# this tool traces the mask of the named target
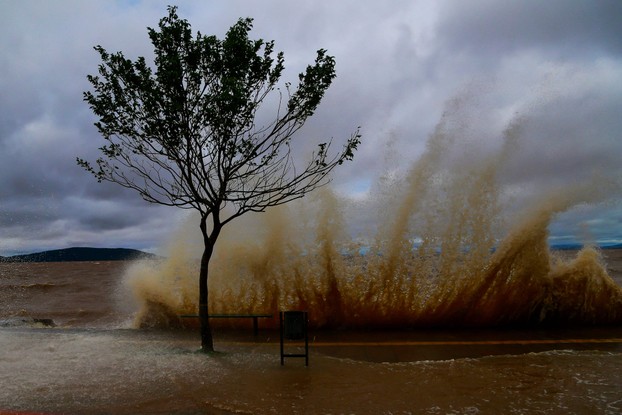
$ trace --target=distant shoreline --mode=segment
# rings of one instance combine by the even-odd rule
[[[11,263],[20,262],[65,262],[98,261],[120,261],[146,259],[160,259],[162,256],[134,249],[122,248],[104,248],[82,247],[73,247],[69,248],[45,251],[28,254],[22,254],[4,257],[0,255],[0,263],[7,262]],[[577,251],[583,248],[585,245],[575,244],[562,244],[550,246],[551,251]],[[609,245],[597,246],[598,249],[607,250],[622,249],[622,244]]]
[[[45,251],[41,252],[5,257],[0,257],[0,262],[68,262],[91,261],[119,261],[145,259],[156,259],[160,256],[134,249],[120,248],[102,248],[80,247],[73,247],[71,248]]]

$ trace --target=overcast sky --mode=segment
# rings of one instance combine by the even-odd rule
[[[506,193],[519,203],[580,181],[613,182],[596,200],[577,200],[578,205],[558,217],[551,227],[552,237],[560,241],[579,239],[584,231],[600,242],[622,241],[622,206],[616,186],[622,178],[622,5],[619,0],[522,0],[336,1],[308,0],[256,1],[177,1],[179,16],[189,20],[194,30],[221,37],[239,17],[254,17],[253,37],[275,40],[277,50],[285,52],[286,80],[296,82],[296,74],[314,60],[316,49],[325,48],[337,60],[337,77],[303,134],[342,142],[360,125],[364,140],[355,160],[336,171],[333,186],[338,194],[364,200],[375,180],[389,168],[406,169],[419,158],[443,113],[454,108],[453,121],[464,126],[465,138],[457,137],[457,152],[479,154],[501,147],[504,129],[514,120],[520,119],[524,129],[499,176]],[[89,87],[85,75],[95,73],[100,59],[92,47],[99,44],[109,51],[123,51],[126,57],[152,56],[146,27],[155,27],[171,1],[64,1],[0,0],[0,256],[74,246],[126,247],[156,251],[183,219],[186,212],[146,203],[137,195],[112,184],[99,184],[74,163],[77,156],[94,159],[103,142],[92,123],[96,120],[81,97]]]

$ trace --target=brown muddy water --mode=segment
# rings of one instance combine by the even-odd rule
[[[617,414],[622,412],[622,330],[619,325],[566,328],[554,327],[436,328],[380,329],[314,327],[311,333],[311,356],[309,368],[299,359],[287,359],[285,366],[280,366],[278,336],[269,322],[260,322],[260,336],[254,337],[249,326],[231,327],[226,322],[214,328],[218,354],[209,357],[199,353],[198,332],[191,330],[133,328],[145,319],[140,297],[129,296],[128,283],[137,267],[152,266],[138,263],[104,262],[96,263],[0,264],[0,320],[4,327],[0,328],[0,413],[5,410],[71,414],[373,414],[474,414],[531,414],[535,413],[594,414]],[[622,251],[604,250],[601,255],[608,274],[619,286],[622,267]],[[43,327],[30,318],[51,318],[58,326],[53,328]],[[562,255],[575,259],[575,252]]]

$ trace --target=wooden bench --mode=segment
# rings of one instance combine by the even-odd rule
[[[271,318],[274,316],[271,314],[209,314],[209,318],[253,318],[253,333],[256,337],[258,334],[258,318]],[[179,315],[180,318],[199,318],[199,314],[185,314],[183,315]]]

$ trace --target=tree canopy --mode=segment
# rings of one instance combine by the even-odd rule
[[[94,47],[101,57],[98,74],[87,76],[94,90],[84,92],[84,98],[100,121],[94,123],[106,142],[95,165],[78,157],[77,162],[100,181],[109,181],[134,190],[148,202],[197,210],[200,214],[204,247],[199,278],[199,310],[203,351],[212,351],[213,345],[208,316],[208,265],[222,227],[235,218],[249,211],[259,212],[301,197],[329,181],[329,174],[335,167],[352,158],[360,140],[358,129],[352,133],[340,151],[330,155],[331,141],[319,143],[306,162],[297,168],[291,149],[292,139],[316,109],[335,76],[335,59],[322,49],[318,50],[315,62],[299,74],[297,87],[286,82],[282,88],[278,84],[284,69],[283,53],[275,53],[273,41],[251,40],[252,18],[239,19],[221,40],[214,36],[193,35],[189,22],[178,17],[176,7],[168,7],[168,15],[160,20],[158,29],[147,28],[154,49],[154,61],[152,66],[142,56],[132,62],[120,52],[110,53],[100,46]],[[258,114],[270,93],[278,97],[273,119],[266,122]]]
[[[248,211],[259,211],[300,197],[328,181],[328,173],[337,165],[351,159],[360,139],[358,131],[351,135],[341,152],[329,156],[330,142],[320,143],[303,167],[296,170],[290,146],[291,138],[313,114],[335,76],[335,60],[322,49],[318,51],[314,64],[307,67],[295,89],[287,82],[282,89],[277,87],[284,68],[283,52],[274,54],[274,41],[250,40],[248,35],[252,27],[252,18],[239,19],[222,40],[198,33],[193,37],[190,24],[177,16],[176,7],[169,7],[169,15],[160,21],[159,30],[147,29],[155,51],[154,68],[141,56],[134,62],[125,58],[121,52],[109,53],[101,46],[96,46],[102,61],[98,76],[87,76],[94,90],[83,93],[84,97],[100,120],[94,125],[109,143],[101,148],[102,156],[94,167],[81,158],[78,163],[94,174],[99,181],[111,181],[136,190],[146,201],[198,210],[204,215],[228,206],[234,208],[229,220]],[[264,125],[257,125],[257,112],[269,93],[279,93],[279,104],[272,121]]]

